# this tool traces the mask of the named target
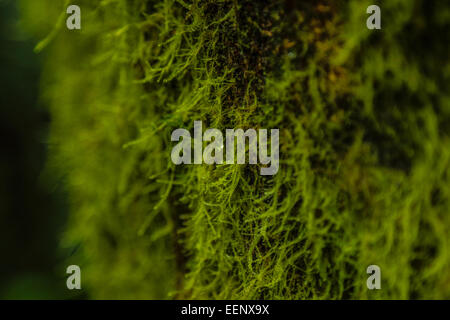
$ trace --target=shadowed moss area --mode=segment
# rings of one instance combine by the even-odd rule
[[[372,1],[211,1],[80,0],[83,29],[71,32],[65,28],[66,1],[42,0],[38,9],[34,0],[22,0],[23,18],[42,41],[36,49],[46,51],[46,70],[42,80],[42,97],[51,109],[52,121],[48,169],[64,182],[71,201],[71,216],[62,245],[75,247],[70,261],[82,268],[83,286],[92,298],[295,299],[369,299],[450,298],[450,137],[450,78],[449,47],[450,6],[443,1],[405,0],[376,1],[382,11],[382,30],[366,29],[366,9]],[[177,128],[193,128],[194,119],[211,128],[280,128],[280,170],[275,176],[260,176],[258,165],[194,165],[176,166],[170,161],[172,131]],[[368,290],[366,268],[373,263],[381,267],[382,290]],[[52,28],[41,22],[42,16],[48,17]]]

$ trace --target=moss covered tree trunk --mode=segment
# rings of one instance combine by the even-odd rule
[[[42,25],[42,17],[58,25],[40,45],[48,61],[41,91],[52,112],[52,128],[49,142],[53,149],[49,167],[60,172],[71,201],[71,217],[62,244],[79,248],[69,261],[82,267],[84,287],[93,298],[263,298],[267,299],[350,298],[450,298],[450,193],[449,6],[445,1],[405,0],[379,1],[382,12],[382,30],[366,29],[366,9],[372,1],[243,1],[239,0],[175,1],[119,0],[105,1],[78,0],[82,13],[82,30],[70,31],[65,28],[66,3],[44,0],[39,14],[28,14],[36,0],[22,0],[24,17],[30,26]],[[280,128],[280,168],[275,176],[260,176],[258,165],[174,165],[171,160],[171,132],[177,128],[192,129],[194,120],[202,120],[205,128]],[[368,291],[366,268],[374,263],[382,270],[382,290]]]

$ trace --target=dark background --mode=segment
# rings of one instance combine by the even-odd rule
[[[42,55],[34,53],[33,49],[37,41],[20,28],[20,21],[18,17],[18,1],[0,0],[0,135],[1,139],[0,156],[0,299],[38,299],[79,297],[79,292],[69,291],[66,287],[65,259],[70,253],[58,247],[67,214],[64,195],[56,179],[51,179],[44,173],[47,154],[47,135],[50,122],[49,113],[39,101],[39,89]]]

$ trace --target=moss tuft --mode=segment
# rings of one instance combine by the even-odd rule
[[[82,31],[72,32],[60,26],[44,44],[48,56],[42,94],[50,106],[53,118],[50,142],[53,149],[50,167],[61,172],[72,203],[72,213],[63,244],[80,247],[73,259],[82,267],[86,286],[93,298],[333,299],[450,298],[450,188],[449,11],[449,5],[437,0],[382,0],[382,31],[368,30],[365,26],[369,1],[273,1],[227,0],[189,1],[105,0],[96,2],[79,0],[82,11]],[[170,133],[176,128],[191,128],[195,119],[213,128],[280,128],[280,171],[274,176],[260,176],[256,165],[174,166],[170,160]],[[368,291],[366,268],[373,263],[382,269],[382,290]],[[55,1],[43,0],[42,6],[53,7]],[[22,0],[25,8],[34,4],[33,0]],[[59,1],[60,12],[64,12],[64,1]]]

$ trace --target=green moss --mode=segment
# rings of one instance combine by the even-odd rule
[[[82,267],[86,287],[93,298],[164,298],[305,299],[450,298],[449,200],[450,126],[448,42],[449,6],[440,1],[382,1],[382,31],[370,31],[365,26],[367,1],[266,1],[184,1],[106,0],[95,3],[79,0],[82,11],[82,31],[67,31],[62,24],[45,44],[48,56],[47,71],[43,80],[43,94],[53,114],[50,142],[54,149],[49,167],[61,173],[72,202],[72,213],[63,245],[80,246],[72,260]],[[170,133],[176,128],[191,128],[194,120],[202,120],[210,128],[280,128],[280,171],[274,176],[259,176],[259,168],[250,165],[174,166],[170,160]],[[382,269],[382,290],[368,291],[366,268],[375,263]],[[34,1],[22,0],[25,8]]]

